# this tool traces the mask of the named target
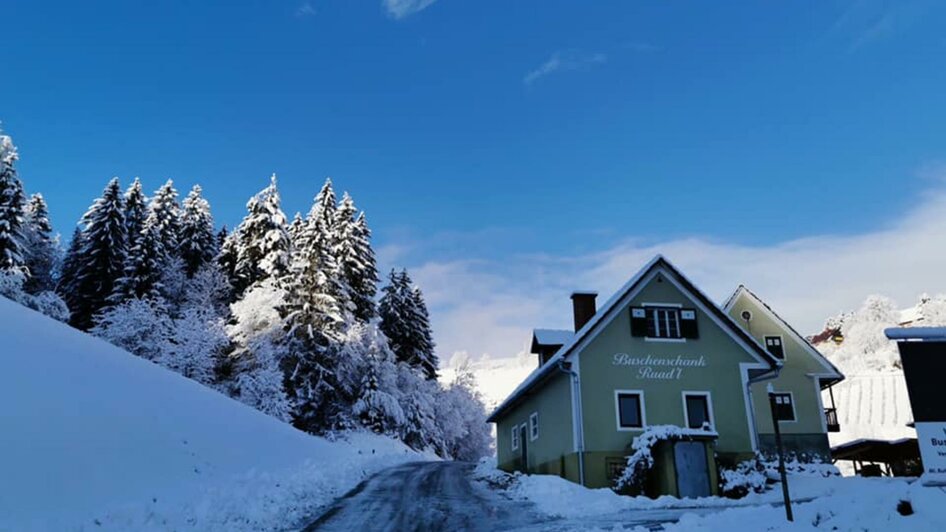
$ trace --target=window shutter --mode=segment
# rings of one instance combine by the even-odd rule
[[[696,339],[699,337],[697,323],[697,314],[695,309],[684,308],[680,310],[680,319],[681,337],[688,339]]]
[[[634,337],[646,337],[647,333],[647,323],[646,310],[641,307],[631,307],[631,335]]]

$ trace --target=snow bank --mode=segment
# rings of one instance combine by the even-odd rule
[[[728,509],[717,513],[700,515],[686,514],[675,524],[663,525],[666,531],[736,531],[855,530],[868,531],[909,530],[913,532],[940,532],[946,525],[946,490],[921,486],[903,479],[863,478],[843,478],[833,483],[834,491],[811,502],[793,505],[795,523],[786,522],[784,508],[769,505]],[[896,510],[900,501],[909,501],[913,515],[902,515]]]
[[[423,458],[394,440],[368,434],[352,434],[336,442],[310,436],[199,384],[0,297],[0,421],[4,431],[0,443],[0,530],[117,530],[140,529],[259,530],[290,527],[312,515],[339,494],[355,486],[364,476],[386,466]]]

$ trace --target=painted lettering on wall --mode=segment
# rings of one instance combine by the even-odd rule
[[[694,357],[685,357],[681,355],[674,357],[633,356],[626,353],[618,353],[613,356],[612,364],[616,366],[624,366],[637,367],[637,379],[666,380],[676,380],[682,378],[684,368],[699,368],[708,366],[704,356]]]

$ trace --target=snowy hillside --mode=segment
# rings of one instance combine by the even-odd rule
[[[399,442],[368,434],[353,434],[348,441],[332,442],[306,434],[197,383],[0,297],[0,336],[4,341],[0,360],[0,418],[4,430],[0,443],[0,530],[119,530],[138,529],[260,530],[299,524],[338,494],[356,485],[366,474],[388,465],[421,458]]]

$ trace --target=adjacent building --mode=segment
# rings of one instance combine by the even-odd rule
[[[830,457],[827,432],[835,426],[822,404],[821,391],[844,376],[757,296],[741,285],[723,307],[717,306],[665,258],[659,256],[650,261],[599,309],[594,292],[573,293],[574,331],[535,329],[531,348],[539,357],[539,366],[488,418],[497,425],[498,466],[505,470],[558,475],[590,487],[609,487],[622,469],[634,438],[651,425],[673,425],[692,430],[692,437],[655,449],[657,478],[652,493],[692,497],[716,493],[717,463],[733,464],[774,446],[772,417],[766,385],[772,383],[785,446],[796,452]]]

